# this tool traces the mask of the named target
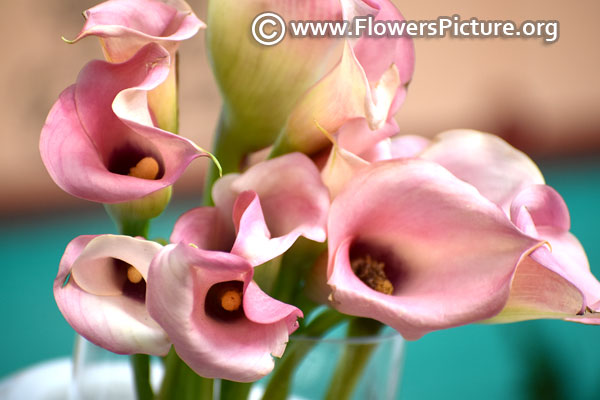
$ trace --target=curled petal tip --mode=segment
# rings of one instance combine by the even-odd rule
[[[73,44],[77,42],[77,38],[72,40],[70,40],[63,36],[61,36],[61,40],[66,43],[69,44]]]

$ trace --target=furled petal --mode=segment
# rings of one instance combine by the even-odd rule
[[[361,37],[360,39],[347,41],[340,63],[327,75],[304,95],[293,111],[284,130],[285,139],[291,148],[311,154],[323,147],[327,143],[311,123],[314,119],[331,133],[340,130],[340,143],[346,150],[359,154],[378,142],[397,133],[398,129],[393,117],[404,100],[406,93],[406,87],[412,76],[414,65],[414,50],[411,38],[375,38]],[[403,20],[402,16],[390,1],[371,1],[341,0],[345,20],[352,21],[354,17],[373,15],[376,21]]]
[[[334,144],[326,164],[321,173],[322,179],[324,183],[328,188],[332,199],[336,197],[350,180],[362,169],[368,167],[370,163],[359,157]]]
[[[82,30],[73,42],[78,41],[87,36],[97,36],[101,38],[106,57],[111,62],[120,63],[126,61],[145,45],[152,42],[157,43],[166,48],[173,56],[180,41],[193,37],[201,28],[205,27],[204,23],[197,18],[185,2],[173,5],[157,0],[108,0],[84,12],[86,20]]]
[[[374,162],[393,159],[408,158],[413,157],[419,153],[428,145],[429,141],[419,136],[402,136],[392,139],[384,139],[372,144],[361,153],[355,153],[347,149],[342,143],[348,144],[356,149],[349,141],[343,141],[345,135],[341,133],[338,136],[338,140],[331,138],[333,145],[328,159],[326,164],[323,168],[321,174],[323,181],[330,191],[332,200],[343,188],[360,170],[365,168]],[[343,127],[341,132],[347,132]]]
[[[589,265],[583,249],[575,237],[568,233],[558,240],[555,238],[552,250],[546,247],[537,250],[531,254],[531,258],[542,265],[546,268],[556,273],[572,283],[583,293],[585,302],[582,308],[588,307],[597,303],[600,299],[600,284],[590,272]]]
[[[600,285],[590,272],[587,264],[577,265],[574,258],[570,258],[561,250],[553,249],[552,253],[545,245],[534,251],[520,263],[513,280],[508,301],[506,305],[500,313],[486,322],[500,323],[513,322],[532,319],[547,318],[562,319],[570,321],[588,324],[600,324],[598,297],[600,293]],[[573,241],[573,251],[577,246],[579,255],[586,256],[575,238],[569,234]]]
[[[567,207],[561,196],[551,187],[544,185],[532,185],[519,193],[515,198],[511,207],[511,217],[514,223],[524,232],[532,236],[548,242],[549,246],[538,249],[531,255],[532,259],[559,275],[573,284],[584,294],[585,301],[581,308],[590,308],[594,311],[600,311],[599,305],[600,299],[600,283],[591,273],[588,261],[584,251],[578,240],[569,232],[570,226],[570,219]]]
[[[299,98],[339,62],[343,41],[331,38],[285,38],[276,46],[264,46],[257,43],[250,34],[253,21],[259,14],[266,12],[277,13],[284,21],[313,20],[342,20],[342,12],[339,0],[301,1],[281,1],[273,0],[259,1],[218,0],[208,2],[207,33],[207,47],[216,79],[223,96],[224,110],[231,128],[244,133],[238,137],[239,145],[245,144],[248,152],[255,151],[273,144]]]
[[[220,212],[216,207],[199,207],[188,211],[179,218],[175,224],[170,239],[172,243],[194,244],[199,248],[206,250],[223,251],[229,251],[233,244],[235,237],[235,231],[230,227],[231,223],[227,223]]]
[[[402,160],[374,164],[360,172],[335,199],[331,207],[328,225],[329,261],[328,266],[328,282],[332,289],[332,305],[341,311],[349,314],[374,318],[393,327],[409,339],[415,339],[430,331],[464,324],[491,317],[501,310],[508,298],[511,279],[520,260],[541,243],[520,233],[498,207],[480,195],[474,187],[461,181],[437,164],[419,160]],[[351,264],[356,258],[366,256],[384,263],[386,275],[394,287],[391,295],[375,291],[362,282],[352,270]]]
[[[569,232],[570,228],[570,216],[566,204],[560,195],[551,187],[544,185],[531,185],[518,193],[513,200],[510,209],[511,220],[521,229],[526,232],[532,230],[531,223],[535,227],[546,228],[555,230],[559,233]]]
[[[157,126],[165,130],[176,133],[178,129],[178,115],[176,59],[175,55],[180,41],[190,38],[206,26],[194,14],[188,5],[183,0],[171,1],[145,0],[109,0],[84,12],[86,22],[82,30],[73,42],[88,36],[99,36],[106,59],[111,62],[118,63],[124,62],[130,58],[144,46],[150,43],[158,43],[168,51],[171,57],[169,73],[162,83],[148,93],[147,100],[149,107],[152,111]]]
[[[116,353],[125,354],[143,353],[157,355],[165,355],[171,346],[165,333],[149,315],[143,300],[130,297],[122,292],[126,277],[116,272],[114,260],[121,260],[135,267],[146,280],[148,268],[153,257],[162,247],[157,243],[125,236],[104,235],[102,236],[81,236],[73,240],[67,247],[60,264],[58,275],[54,282],[54,293],[57,304],[66,320],[81,335],[97,345]]]
[[[354,51],[357,59],[363,68],[369,82],[378,82],[392,64],[398,69],[399,77],[402,86],[396,95],[396,100],[389,109],[389,113],[390,117],[397,112],[405,95],[406,87],[411,80],[414,69],[414,50],[413,41],[408,37],[397,38],[383,37],[367,37],[365,36],[360,38],[354,46]],[[377,3],[378,12],[375,16],[374,23],[381,21],[401,21],[405,19],[390,0],[374,0],[373,3]]]
[[[316,228],[308,217],[305,223],[300,222],[294,222],[286,233],[273,238],[265,220],[258,195],[253,191],[246,191],[239,194],[233,209],[233,217],[237,232],[237,236],[231,252],[248,260],[253,266],[257,266],[275,258],[287,251],[300,236],[310,237],[315,235],[320,237],[323,232]]]
[[[579,289],[563,277],[538,263],[528,256],[519,264],[512,282],[510,292],[507,303],[500,313],[485,322],[501,323],[543,318],[563,318],[576,315],[583,312],[584,296]]]
[[[343,148],[356,154],[361,154],[383,139],[390,137],[398,132],[398,128],[393,118],[394,114],[398,111],[406,96],[407,88],[411,80],[414,69],[414,48],[412,40],[408,37],[398,38],[379,37],[375,38],[364,36],[353,42],[353,50],[357,60],[360,64],[368,81],[372,83],[380,81],[390,66],[394,65],[398,72],[399,80],[401,84],[393,95],[393,99],[387,106],[387,122],[380,129],[372,130],[366,120],[358,119],[346,122],[338,132],[340,144]],[[400,21],[405,20],[393,3],[387,0],[374,0],[369,2],[371,7],[375,8],[378,12],[354,12],[354,15],[374,15],[374,22],[385,21]],[[350,2],[355,4],[357,1],[342,0],[342,4]]]
[[[268,297],[251,281],[253,272],[252,266],[242,258],[228,253],[206,251],[182,244],[166,246],[154,260],[150,268],[147,300],[150,313],[168,333],[179,356],[197,373],[201,376],[247,382],[259,379],[270,372],[274,365],[271,355],[281,356],[289,336],[297,327],[296,318],[302,316],[300,310]],[[208,311],[207,298],[210,290],[214,285],[232,281],[243,281],[243,314],[231,320],[219,320]]]
[[[387,123],[392,124],[392,116],[404,99],[406,90],[405,85],[411,78],[414,60],[411,38],[383,38],[374,40],[328,37],[313,38],[314,31],[305,31],[305,37],[290,37],[293,27],[289,24],[287,37],[275,46],[260,46],[248,33],[256,17],[267,11],[277,14],[285,21],[318,21],[339,22],[359,16],[375,15],[379,19],[403,19],[391,2],[372,0],[332,0],[298,2],[284,1],[239,2],[228,0],[209,2],[208,23],[208,46],[217,80],[224,98],[222,122],[225,131],[245,133],[236,138],[248,153],[267,147],[277,139],[277,152],[299,151],[314,154],[328,144],[312,123],[315,119],[329,131],[335,132],[347,122],[357,118],[366,119],[368,131],[379,130]],[[354,55],[354,46],[360,51],[360,57]],[[274,27],[274,34],[281,32],[281,27]]]
[[[443,166],[459,178],[473,185],[487,198],[501,207],[508,213],[511,202],[515,195],[524,188],[533,184],[544,184],[544,179],[536,165],[523,153],[514,148],[497,136],[470,130],[454,130],[439,134],[430,146],[421,153],[422,158],[433,161]]]
[[[40,150],[43,162],[54,181],[64,190],[73,195],[84,199],[106,203],[114,203],[137,199],[173,184],[192,160],[206,154],[188,140],[145,124],[151,120],[144,102],[139,100],[143,93],[155,87],[167,76],[169,67],[169,57],[165,50],[154,44],[149,44],[127,62],[120,64],[112,64],[101,61],[92,61],[81,71],[76,84],[64,91],[48,116],[40,137]],[[145,156],[152,156],[160,164],[157,179],[144,179],[126,175]],[[115,112],[111,107],[115,99]]]
[[[299,153],[293,153],[256,164],[242,174],[228,174],[216,182],[213,188],[213,199],[225,218],[237,224],[238,240],[235,246],[236,252],[248,256],[253,260],[262,260],[266,256],[261,256],[258,248],[253,249],[247,241],[248,237],[246,233],[255,229],[257,223],[262,225],[261,240],[269,240],[271,249],[286,247],[292,237],[295,241],[299,234],[311,240],[323,242],[326,238],[326,225],[329,197],[327,189],[321,181],[319,172],[309,158]],[[238,199],[241,193],[252,190],[255,194],[248,193]],[[246,222],[250,226],[243,226]]]
[[[364,118],[370,129],[375,130],[383,128],[387,120],[389,109],[400,84],[399,74],[396,66],[392,65],[384,72],[380,79],[371,86],[362,67],[356,58],[350,44],[346,43],[341,59],[338,65],[303,96],[292,112],[283,133],[285,139],[292,148],[310,154],[316,152],[328,142],[314,122],[316,121],[325,129],[330,132],[335,132],[347,122],[359,118]]]
[[[398,126],[394,119],[390,119],[379,129],[372,131],[365,119],[358,118],[347,122],[338,130],[337,137],[340,146],[346,150],[364,157],[364,154],[369,152],[380,143],[398,133]]]
[[[293,333],[299,326],[297,319],[303,317],[302,311],[292,305],[287,304],[270,297],[260,289],[260,288],[254,281],[250,281],[244,294],[244,312],[249,321],[259,324],[278,324],[281,322],[285,322],[288,334]],[[287,343],[279,343],[279,349],[274,351],[272,355],[280,358],[283,354]]]

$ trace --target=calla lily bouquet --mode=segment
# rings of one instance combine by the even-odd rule
[[[481,321],[500,323],[540,318],[554,318],[589,324],[600,323],[600,284],[591,273],[583,248],[571,233],[568,209],[559,194],[546,184],[537,166],[525,155],[493,135],[467,130],[447,131],[432,140],[416,136],[399,136],[394,115],[403,102],[415,63],[411,38],[288,38],[277,46],[265,47],[253,41],[248,30],[255,15],[269,10],[289,20],[350,20],[357,15],[372,15],[379,21],[403,19],[390,0],[322,0],[288,1],[210,0],[206,26],[183,1],[110,0],[86,11],[84,27],[73,43],[91,35],[99,37],[106,61],[96,60],[85,65],[73,85],[64,90],[50,112],[41,134],[40,153],[50,176],[66,193],[103,204],[119,227],[121,235],[78,236],[66,247],[54,285],[55,302],[68,322],[82,337],[112,352],[133,355],[139,399],[175,399],[193,391],[198,398],[212,398],[212,378],[223,379],[221,398],[244,398],[251,383],[277,369],[291,334],[324,334],[344,321],[375,333],[385,324],[414,341],[428,332]],[[224,102],[212,154],[178,134],[177,58],[178,44],[207,26],[208,53]],[[148,239],[148,223],[162,212],[171,198],[171,187],[195,158],[211,157],[202,206],[182,214],[166,242]],[[165,377],[159,392],[154,395],[148,381],[148,355],[165,356]],[[287,374],[280,375],[277,388],[266,391],[276,398],[285,398]]]

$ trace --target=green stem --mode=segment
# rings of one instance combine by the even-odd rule
[[[306,355],[317,343],[317,341],[298,341],[290,340],[283,356],[276,364],[275,368],[271,375],[270,379],[262,398],[264,400],[285,400],[288,395],[292,381],[292,376],[298,365]],[[297,331],[296,335],[312,337],[321,337],[329,330],[345,320],[347,316],[331,309],[325,311],[314,319],[311,323]]]
[[[297,366],[304,357],[310,350],[314,344],[309,342],[301,343],[294,342],[288,344],[287,348],[275,371],[271,373],[271,377],[262,398],[264,400],[283,400],[287,399],[292,381],[292,376]]]
[[[361,344],[356,343],[345,346],[343,354],[339,361],[335,372],[333,376],[325,400],[345,400],[350,399],[357,383],[372,353],[375,349],[376,345],[367,343]],[[376,335],[384,325],[376,321],[370,319],[358,318],[354,318],[349,322],[347,336],[350,338]]]
[[[296,242],[283,256],[282,263],[278,273],[272,296],[283,302],[290,304],[295,304],[294,301],[298,296],[302,289],[302,287],[299,283],[313,265],[318,257],[326,248],[326,244],[314,242],[301,237]]]
[[[154,396],[153,391],[150,385],[150,357],[145,354],[136,354],[129,356],[133,367],[134,373],[136,392],[138,400],[152,400]]]
[[[169,353],[165,358],[165,373],[159,394],[158,393],[157,400],[169,400],[173,399],[184,400],[213,400],[213,380],[199,376],[182,361],[172,348]]]
[[[282,262],[284,256],[282,255],[270,260],[256,268],[254,270],[253,280],[257,283],[261,290],[268,294],[269,296],[274,297],[274,292]]]
[[[157,395],[157,400],[162,399],[167,399],[173,389],[172,388],[177,386],[177,382],[179,377],[179,371],[181,364],[179,358],[172,347],[167,356],[163,358],[164,364],[164,369],[165,371],[158,396]]]
[[[119,230],[122,235],[127,235],[135,237],[140,236],[147,238],[149,234],[150,220],[139,220],[127,219],[123,219],[118,222],[118,226]]]
[[[222,172],[218,169],[215,163],[210,163],[204,184],[204,192],[203,196],[204,204],[209,206],[214,204],[212,198],[212,187],[215,181],[223,174],[239,172],[247,152],[241,140],[243,136],[243,128],[234,126],[228,117],[227,112],[222,110],[216,132],[213,148],[213,154],[220,164]]]
[[[253,383],[246,383],[236,382],[225,380],[221,380],[220,393],[220,400],[243,400],[248,398],[250,391],[252,387]]]

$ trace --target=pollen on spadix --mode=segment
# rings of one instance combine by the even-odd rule
[[[372,289],[378,292],[388,295],[392,294],[394,290],[393,284],[391,282],[385,272],[385,264],[374,259],[368,254],[365,256],[356,258],[352,260],[351,267],[356,276],[364,283]]]
[[[139,271],[134,267],[133,266],[129,266],[127,270],[127,277],[130,282],[136,284],[142,281],[143,277]]]
[[[137,177],[142,179],[153,180],[158,176],[160,167],[157,161],[152,157],[148,156],[141,159],[135,166],[130,168],[129,176]]]
[[[221,296],[221,304],[222,308],[228,311],[234,311],[238,310],[241,305],[242,297],[240,292],[236,290],[228,290]]]

